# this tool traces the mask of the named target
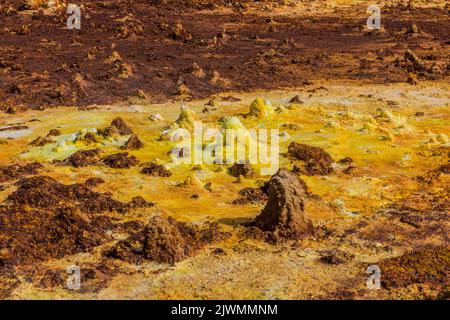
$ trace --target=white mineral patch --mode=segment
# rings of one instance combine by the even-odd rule
[[[28,129],[21,129],[23,130],[5,131],[0,131],[0,138],[5,139],[14,139],[22,137],[29,135],[32,131],[33,130]]]

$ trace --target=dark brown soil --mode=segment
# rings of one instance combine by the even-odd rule
[[[257,216],[253,224],[256,227],[265,232],[269,232],[269,240],[276,242],[289,239],[294,240],[300,239],[314,235],[314,230],[311,222],[304,211],[304,201],[307,196],[307,192],[301,180],[294,174],[286,170],[282,169],[270,179],[268,183],[268,201],[261,214]]]
[[[352,164],[353,163],[353,159],[349,157],[345,157],[345,158],[338,160],[337,164],[338,162],[339,164],[348,166]]]
[[[60,130],[56,129],[51,129],[48,134],[47,136],[57,136],[61,135],[61,134]]]
[[[240,197],[232,202],[234,203],[232,204],[238,205],[257,204],[261,204],[265,203],[268,199],[267,190],[264,190],[264,188],[245,188],[239,191],[239,193]]]
[[[10,203],[17,205],[22,205],[49,210],[49,209],[62,207],[61,205],[79,208],[82,212],[94,213],[109,212],[113,211],[120,212],[124,212],[128,209],[126,204],[113,199],[110,194],[96,192],[91,189],[92,184],[90,179],[88,184],[79,184],[65,185],[58,182],[52,178],[44,176],[37,176],[35,177],[22,179],[17,183],[18,189],[9,195],[7,199]]]
[[[119,153],[107,156],[103,158],[102,157],[102,162],[106,165],[112,168],[120,169],[129,168],[137,165],[140,162],[133,156],[128,156],[128,152],[122,152],[124,153]]]
[[[248,161],[247,163],[236,163],[231,166],[228,170],[231,175],[235,177],[239,177],[242,176],[246,178],[254,178],[256,175],[250,163],[249,165]]]
[[[56,13],[25,10],[9,10],[8,5],[17,8],[18,1],[2,1],[0,11],[2,26],[0,41],[0,108],[6,110],[13,104],[18,111],[28,108],[42,109],[49,106],[66,105],[81,106],[119,102],[142,93],[152,101],[156,102],[174,98],[173,94],[179,92],[180,82],[194,99],[230,90],[277,89],[307,84],[316,79],[347,79],[375,83],[404,82],[412,70],[420,78],[448,78],[448,36],[450,32],[446,8],[420,8],[402,11],[391,9],[383,12],[383,25],[386,32],[368,32],[364,30],[367,6],[339,6],[332,12],[322,15],[309,11],[286,10],[287,14],[273,15],[267,5],[277,3],[273,1],[198,1],[178,2],[106,0],[102,1],[83,1],[81,30],[69,30],[65,29],[67,16],[63,7]],[[408,48],[423,62],[433,52],[430,62],[423,68],[403,54]],[[205,73],[200,78],[191,70],[194,63]],[[412,34],[407,32],[414,21],[419,32]],[[217,75],[228,81],[214,81]],[[224,10],[223,5],[232,9]]]
[[[133,133],[132,129],[128,126],[122,118],[118,117],[114,119],[113,119],[111,123],[111,126],[115,127],[118,131],[120,135],[130,135]]]
[[[439,247],[416,250],[406,253],[399,257],[385,260],[379,263],[379,266],[382,271],[382,286],[388,289],[403,287],[413,284],[428,284],[432,289],[441,290],[450,285],[450,249],[445,246]]]
[[[288,146],[288,157],[294,160],[300,160],[305,162],[304,167],[296,167],[298,172],[302,174],[309,175],[328,175],[334,171],[331,165],[334,161],[330,155],[325,151],[321,148],[299,143],[293,142]]]
[[[444,242],[450,242],[447,231],[450,226],[447,218],[450,211],[449,190],[444,188],[434,192],[430,192],[426,190],[413,194],[390,205],[380,210],[378,221],[374,221],[369,225],[354,229],[360,238],[370,241],[371,243],[376,242],[391,246],[397,246],[401,247],[408,246],[416,247],[428,243],[433,243],[437,238]]]
[[[4,182],[16,180],[26,176],[32,175],[36,175],[40,169],[44,167],[38,162],[34,162],[24,165],[20,165],[16,164],[7,166],[0,166],[0,182]]]
[[[140,196],[136,196],[128,203],[128,207],[131,209],[145,208],[149,208],[154,206],[155,205],[153,202],[149,202],[144,199],[144,198]]]
[[[143,258],[151,260],[166,263],[170,263],[172,264],[185,258],[189,253],[189,249],[177,226],[176,220],[171,219],[167,219],[157,216],[152,218],[144,230],[143,252]]]
[[[128,126],[122,118],[118,117],[114,119],[113,119],[110,126],[106,127],[107,128],[98,129],[98,134],[103,136],[106,137],[110,137],[116,135],[132,135],[133,133],[132,129]]]
[[[29,145],[39,147],[44,146],[48,144],[54,143],[54,142],[51,138],[45,137],[40,137],[40,136],[38,137],[29,143],[31,144]]]
[[[215,241],[219,241],[229,236],[229,233],[219,232],[217,224],[211,224],[201,229],[197,227],[189,226],[170,217],[168,219],[158,216],[154,216],[149,222],[144,229],[136,233],[125,240],[121,241],[110,250],[106,252],[106,256],[136,263],[145,259],[163,263],[168,263],[173,264],[192,255],[198,250],[204,246]]]
[[[87,293],[97,292],[106,287],[114,275],[121,271],[119,266],[110,259],[106,259],[95,263],[83,263],[79,265],[80,269],[80,289],[76,292]],[[57,287],[67,289],[67,284],[68,274],[66,269],[52,268],[41,266],[38,268],[31,268],[24,271],[23,273],[26,278],[31,280],[36,287],[46,289],[50,288],[54,290]]]
[[[136,150],[141,149],[144,145],[142,141],[134,134],[132,135],[131,135],[127,142],[126,142],[124,146],[121,147],[121,149],[130,150]]]
[[[64,256],[87,251],[102,243],[108,238],[105,232],[113,227],[108,217],[85,214],[76,208],[56,208],[52,210],[36,209],[18,205],[7,207],[0,207],[0,246],[2,253],[0,260],[0,265],[6,268],[18,265],[25,265],[45,261],[51,258],[60,258]]]
[[[170,177],[172,174],[172,172],[171,172],[162,165],[161,165],[154,163],[149,163],[148,165],[147,163],[141,171],[141,173],[146,174],[152,176],[166,177]]]
[[[155,205],[138,196],[132,199],[131,203],[126,204],[113,199],[110,194],[95,192],[91,188],[104,182],[102,178],[94,177],[90,178],[83,184],[64,185],[51,178],[42,176],[36,176],[31,178],[22,178],[17,184],[18,188],[8,196],[6,203],[0,207],[0,298],[6,298],[19,283],[22,278],[31,278],[34,284],[43,287],[64,286],[67,275],[64,270],[50,269],[39,264],[40,263],[78,253],[89,252],[96,247],[111,240],[110,232],[117,228],[127,233],[135,229],[113,224],[111,218],[103,213],[114,211],[123,213],[134,209],[151,207]],[[82,269],[82,279],[83,283],[81,292],[96,292],[105,286],[118,269],[110,262],[105,261],[94,265],[84,265]]]
[[[29,127],[24,125],[20,125],[16,126],[10,126],[2,128],[0,128],[0,132],[9,131],[13,131],[29,129]]]
[[[87,180],[86,180],[85,184],[90,187],[94,187],[100,184],[106,183],[105,182],[102,178],[96,177],[92,177]]]
[[[91,132],[89,132],[85,134],[83,138],[83,141],[87,143],[87,144],[96,143],[98,142],[97,136],[93,133]]]
[[[63,159],[62,164],[69,165],[78,168],[78,167],[93,166],[98,165],[99,161],[100,162],[102,150],[101,150],[97,148],[95,149],[84,150],[80,150],[76,152],[64,160]],[[55,161],[55,163],[59,163],[59,161]]]

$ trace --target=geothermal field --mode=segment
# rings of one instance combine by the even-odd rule
[[[381,299],[450,299],[450,6],[447,1],[247,0],[186,0],[24,1],[0,0],[0,299]]]

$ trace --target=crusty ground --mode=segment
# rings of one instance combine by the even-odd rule
[[[229,6],[214,0],[187,1],[182,7],[178,1],[83,1],[82,30],[64,30],[66,16],[62,8],[37,8],[7,13],[3,8],[17,5],[18,1],[0,1],[0,108],[6,112],[0,115],[0,299],[308,299],[448,299],[450,183],[449,171],[450,103],[448,72],[448,8],[443,1],[414,1],[415,6],[391,4],[383,7],[383,32],[369,32],[364,29],[368,1],[288,1],[234,2]],[[215,127],[223,117],[238,116],[246,128],[280,129],[280,166],[297,174],[306,184],[305,212],[314,227],[315,237],[275,244],[249,235],[249,225],[262,210],[268,200],[263,187],[270,177],[258,175],[257,165],[248,175],[232,176],[229,165],[173,166],[168,153],[175,144],[161,138],[163,130],[177,120],[182,103],[195,112],[205,126]],[[292,157],[287,150],[292,142],[310,146],[326,170],[311,169],[303,157]],[[245,116],[256,96],[270,100],[277,112],[267,117]],[[67,267],[75,264],[82,268],[81,291],[67,290]],[[367,289],[367,267],[375,264],[381,268],[381,290]],[[180,229],[149,224],[159,215]],[[85,150],[96,150],[88,162]],[[188,245],[177,246],[180,235]],[[130,136],[140,140],[129,144]]]
[[[35,9],[6,13],[9,6],[17,7],[19,1],[1,1],[0,56],[0,109],[45,108],[52,106],[83,106],[145,99],[151,102],[204,97],[227,90],[275,89],[299,86],[320,79],[336,79],[356,80],[366,83],[385,83],[406,82],[411,70],[399,61],[407,48],[411,49],[421,58],[437,66],[431,74],[420,73],[417,78],[448,79],[450,53],[448,44],[450,31],[448,8],[440,1],[421,1],[412,9],[405,9],[403,5],[381,5],[383,31],[369,32],[365,26],[369,1],[284,1],[293,5],[278,5],[279,1],[265,1],[239,8],[220,6],[216,8],[178,5],[183,1],[175,1],[176,5],[148,0],[82,1],[82,30],[69,30],[65,28],[67,16],[64,8]],[[418,28],[416,33],[408,32],[414,22]]]

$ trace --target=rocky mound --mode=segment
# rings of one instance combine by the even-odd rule
[[[130,150],[136,150],[141,149],[144,145],[142,141],[134,134],[132,134],[128,140],[121,148],[121,149]]]
[[[106,127],[107,128],[98,129],[98,134],[104,137],[110,137],[116,135],[132,135],[133,133],[132,129],[130,128],[122,118],[118,117],[114,119],[113,119],[110,126]]]
[[[150,223],[145,228],[143,233],[144,237],[143,246],[143,258],[168,263],[174,263],[183,259],[189,254],[190,249],[177,226],[175,219],[167,219],[157,216],[150,220]]]
[[[156,204],[155,203],[146,201],[142,196],[136,196],[128,203],[128,207],[129,209],[148,208],[152,207]]]
[[[450,274],[450,248],[445,247],[441,247],[422,249],[406,253],[401,256],[384,260],[379,263],[379,266],[382,271],[382,283],[383,287],[390,289],[409,286],[415,284],[427,285],[432,290],[442,291],[449,284],[448,281]]]
[[[109,193],[96,192],[91,189],[97,185],[104,182],[101,178],[93,177],[82,183],[67,185],[62,184],[49,177],[41,176],[19,179],[17,190],[10,194],[5,205],[0,205],[0,297],[8,297],[18,282],[16,278],[20,277],[35,280],[33,276],[28,274],[31,270],[47,270],[40,263],[83,252],[89,252],[94,248],[104,244],[111,239],[110,232],[118,229],[128,233],[137,232],[133,228],[134,224],[129,227],[113,223],[110,217],[101,213],[113,211],[122,212],[139,208],[147,208],[155,205],[139,196],[133,198],[131,202],[127,204],[114,200]],[[98,290],[105,284],[109,277],[105,278],[101,275],[92,274],[86,276],[89,286],[83,289]],[[42,277],[44,287],[49,286],[62,285],[51,273]]]
[[[45,261],[52,258],[60,258],[64,256],[87,251],[109,239],[105,231],[113,227],[108,217],[85,214],[76,208],[59,208],[52,210],[31,209],[25,206],[14,206],[0,208],[0,266],[7,268],[17,265],[24,265],[37,262]]]
[[[172,174],[172,172],[167,169],[162,165],[161,165],[154,163],[148,163],[150,164],[146,164],[144,168],[141,171],[141,173],[146,174],[152,176],[166,177],[170,177]]]
[[[256,176],[256,174],[253,168],[250,163],[246,162],[247,163],[236,163],[232,166],[228,170],[231,175],[235,177],[243,176],[246,178],[252,178]]]
[[[307,175],[326,175],[332,173],[333,169],[330,165],[335,162],[332,157],[325,151],[321,148],[299,143],[293,142],[288,146],[288,157],[294,160],[300,160],[305,162],[304,168],[300,168],[300,173]]]
[[[158,216],[154,216],[144,228],[131,236],[127,239],[119,242],[110,250],[106,252],[106,256],[135,263],[145,259],[155,261],[161,263],[168,263],[173,264],[186,258],[191,255],[204,246],[214,241],[222,240],[230,235],[219,231],[217,224],[211,224],[202,229],[179,222],[172,218],[165,218]]]
[[[37,174],[39,169],[43,167],[40,163],[36,162],[35,162],[24,165],[20,165],[16,164],[13,165],[5,166],[0,167],[0,182],[5,182],[19,179],[25,176],[29,175],[33,175]]]
[[[93,213],[98,213],[108,211],[126,212],[127,208],[127,204],[121,202],[113,199],[110,194],[96,192],[92,190],[92,184],[89,179],[84,185],[80,183],[69,185],[65,185],[58,182],[52,178],[44,176],[37,176],[23,179],[18,182],[18,189],[9,195],[7,200],[16,205],[24,205],[35,208],[47,209],[47,210],[59,208],[63,204],[68,207],[75,207],[84,212]]]
[[[102,163],[107,166],[118,169],[121,168],[129,168],[137,165],[140,162],[133,156],[129,156],[127,152],[118,153],[106,156],[102,158],[101,155],[103,151],[97,148],[96,149],[80,150],[76,152],[64,160],[63,161],[55,160],[54,163],[72,166],[77,168],[80,167],[93,166],[98,165]]]
[[[100,156],[102,152],[100,149],[96,148],[97,149],[81,150],[80,150],[76,152],[61,162],[61,163],[65,165],[69,165],[77,168],[79,167],[83,167],[93,165],[97,165],[100,160]],[[59,163],[59,161],[55,161],[55,163]]]
[[[137,165],[140,162],[133,156],[128,156],[128,152],[122,152],[124,153],[119,153],[110,155],[103,158],[102,161],[104,164],[112,168],[122,169],[125,168],[129,168]]]
[[[314,230],[311,222],[306,215],[304,211],[304,200],[307,196],[307,192],[303,183],[296,175],[286,170],[282,169],[273,176],[267,185],[268,201],[262,212],[256,218],[253,225],[261,230],[269,233],[269,239],[276,242],[281,240],[290,239],[294,240],[304,238],[314,234]]]
[[[52,139],[47,137],[42,137],[40,136],[30,142],[29,145],[37,147],[41,147],[46,145],[49,144],[54,143],[54,139],[53,141]]]

